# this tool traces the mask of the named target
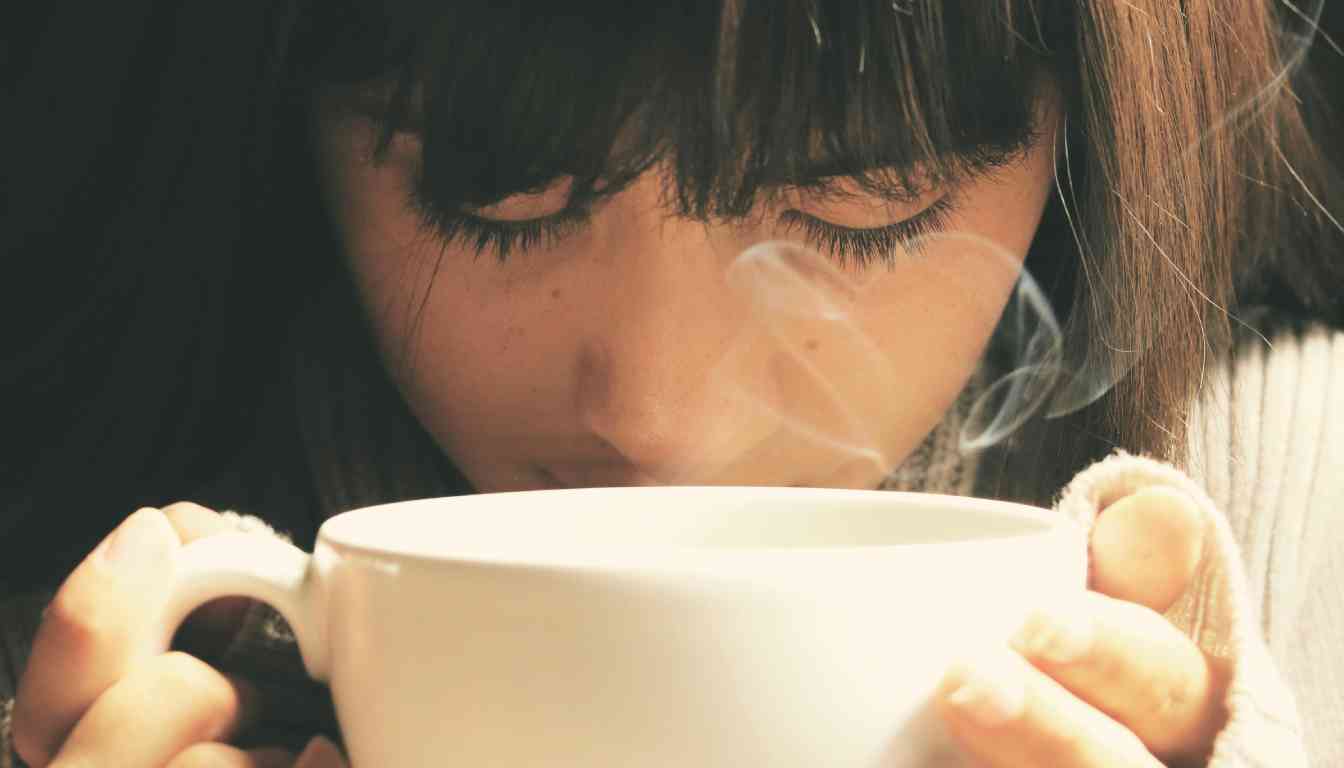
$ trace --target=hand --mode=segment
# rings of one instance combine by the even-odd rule
[[[294,765],[294,756],[284,749],[268,748],[243,751],[222,743],[260,717],[260,696],[248,681],[224,675],[195,656],[178,650],[155,654],[151,634],[169,595],[176,549],[195,538],[233,530],[226,520],[202,506],[182,502],[160,509],[144,508],[129,517],[76,568],[59,590],[45,613],[20,684],[12,716],[13,741],[20,757],[33,768],[94,765],[133,768],[181,768],[206,765],[257,768]],[[247,600],[219,600],[195,612],[179,637],[195,636],[199,643],[220,648],[240,622]],[[329,742],[314,741],[299,759],[302,768],[335,768],[345,763]]]
[[[1205,766],[1214,738],[1226,723],[1224,700],[1231,671],[1227,661],[1208,656],[1161,615],[1180,597],[1199,563],[1204,543],[1201,512],[1189,498],[1171,488],[1150,487],[1116,501],[1102,512],[1091,534],[1092,570],[1090,590],[1070,604],[1042,609],[1029,619],[1012,642],[1014,650],[959,666],[948,673],[937,694],[937,707],[954,739],[971,755],[991,768],[1160,768],[1163,764]]]

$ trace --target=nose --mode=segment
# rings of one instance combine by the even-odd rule
[[[611,447],[637,473],[660,482],[705,482],[713,470],[713,457],[733,452],[732,442],[751,439],[725,379],[736,379],[744,361],[737,359],[733,343],[741,329],[740,311],[723,278],[731,259],[713,246],[702,223],[667,217],[653,204],[618,218],[602,242],[604,252],[593,256],[602,263],[601,277],[608,282],[600,294],[603,305],[592,314],[593,323],[577,347],[574,370],[578,412],[583,428]]]

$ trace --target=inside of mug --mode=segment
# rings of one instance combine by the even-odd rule
[[[367,508],[334,517],[323,526],[323,536],[336,543],[367,549],[432,556],[526,556],[542,550],[775,550],[867,548],[997,540],[1046,533],[1057,521],[1045,510],[997,501],[925,494],[814,489],[697,487],[587,488],[583,489],[490,494],[413,501]]]

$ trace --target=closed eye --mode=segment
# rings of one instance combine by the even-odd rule
[[[808,242],[841,266],[864,268],[877,261],[892,266],[900,255],[917,256],[922,254],[930,236],[946,229],[948,220],[956,208],[957,198],[953,193],[946,193],[921,211],[903,220],[876,227],[860,228],[834,223],[796,209],[787,210],[781,214],[780,221],[785,228],[801,231]]]
[[[505,262],[512,254],[553,248],[566,238],[583,230],[592,218],[590,207],[567,205],[552,214],[527,218],[496,218],[481,214],[486,211],[518,210],[517,206],[501,204],[473,211],[440,209],[412,186],[410,204],[426,228],[447,244],[465,247],[477,257],[492,252],[500,263]],[[950,191],[907,219],[879,226],[863,228],[835,223],[795,208],[782,211],[777,219],[782,230],[799,232],[807,243],[842,267],[862,269],[876,263],[894,265],[902,255],[917,256],[921,254],[929,236],[943,230],[957,203],[957,196]]]

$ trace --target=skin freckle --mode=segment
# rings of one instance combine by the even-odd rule
[[[557,240],[544,252],[544,274],[520,252],[504,265],[458,241],[446,247],[460,275],[435,281],[429,308],[435,318],[410,340],[417,351],[471,350],[469,359],[436,354],[433,365],[401,366],[394,371],[430,435],[448,450],[450,462],[481,492],[539,488],[529,469],[544,463],[593,465],[639,477],[788,485],[878,486],[886,468],[866,465],[858,475],[817,468],[836,458],[793,447],[769,409],[738,410],[734,399],[717,392],[725,343],[782,322],[791,350],[807,357],[780,370],[757,359],[754,352],[732,363],[735,391],[768,393],[815,431],[837,435],[836,440],[881,439],[875,450],[895,462],[913,450],[961,389],[1013,286],[956,266],[962,250],[955,239],[933,243],[924,258],[942,266],[938,280],[919,280],[930,271],[914,262],[893,265],[888,273],[846,272],[845,280],[816,283],[814,290],[863,286],[836,297],[863,334],[857,347],[786,315],[761,317],[759,326],[741,326],[751,305],[729,306],[742,300],[718,271],[724,243],[737,256],[773,233],[726,223],[686,222],[656,206],[671,172],[654,166],[595,211],[578,237]],[[368,164],[342,135],[342,123],[322,122],[325,174],[351,258],[354,278],[369,303],[401,309],[428,289],[425,277],[400,282],[383,277],[429,256],[433,243],[387,253],[385,231],[417,232],[422,221],[403,204],[408,170]],[[956,221],[957,230],[996,245],[994,251],[1020,264],[1042,216],[1054,176],[1048,141],[1001,170],[1009,184],[972,183],[960,192]],[[897,394],[856,373],[853,365],[873,363],[880,374],[898,360],[931,361]],[[875,434],[857,438],[827,404],[838,397],[848,412],[869,413]],[[378,346],[400,350],[406,318],[396,312],[378,327]],[[969,284],[989,310],[968,315],[960,310]],[[813,239],[790,233],[790,241],[815,251]],[[942,329],[935,333],[909,334],[911,326]],[[850,365],[842,361],[855,351],[867,356]],[[1048,126],[1061,122],[1054,113],[1043,118]],[[518,441],[518,434],[536,434],[536,441]],[[705,311],[722,305],[734,311]]]
[[[511,325],[506,330],[500,345],[501,353],[505,353],[509,351],[515,341],[523,339],[526,335],[525,329],[521,326]]]

